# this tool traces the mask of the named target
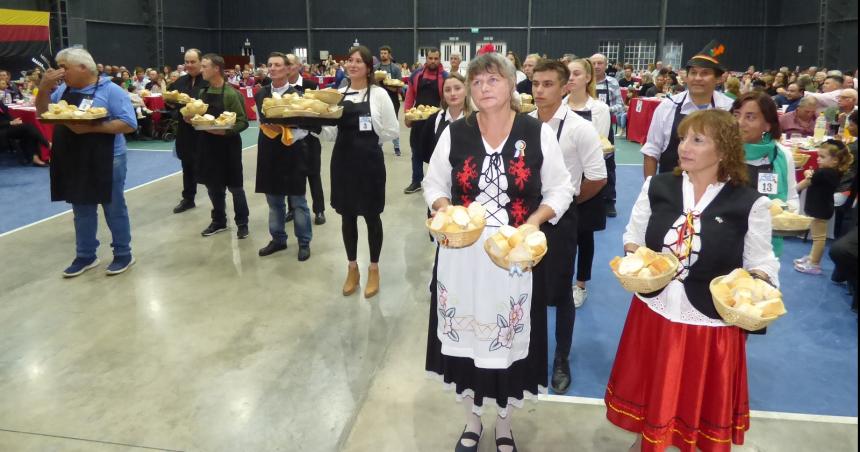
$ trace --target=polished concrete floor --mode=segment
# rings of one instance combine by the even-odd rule
[[[250,193],[251,237],[237,241],[234,230],[206,239],[198,234],[208,223],[208,200],[198,195],[198,208],[178,216],[170,212],[180,193],[181,177],[173,176],[127,193],[132,220],[133,248],[138,264],[127,274],[106,278],[102,267],[110,260],[109,235],[103,224],[100,231],[102,268],[65,281],[59,275],[75,254],[72,216],[66,214],[0,238],[0,451],[114,451],[157,450],[180,451],[450,451],[462,427],[462,408],[423,372],[428,306],[427,285],[434,252],[420,223],[425,208],[419,195],[402,195],[409,178],[408,148],[398,159],[387,145],[388,203],[383,218],[385,237],[381,264],[382,292],[371,300],[339,294],[346,268],[337,215],[330,211],[328,224],[315,228],[310,261],[296,261],[297,244],[290,229],[289,250],[261,259],[256,252],[269,241],[264,196]],[[601,405],[540,401],[515,412],[514,430],[521,451],[625,451],[634,438],[605,421]],[[857,424],[754,418],[744,451],[857,451]],[[252,192],[256,152],[252,147],[245,154],[246,189]],[[366,241],[358,247],[363,285],[368,261]],[[495,451],[492,441],[481,442],[481,452]],[[492,414],[486,415],[485,428],[492,432]],[[324,146],[325,163],[331,146]]]

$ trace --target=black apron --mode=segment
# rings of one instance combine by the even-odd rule
[[[608,80],[604,79],[603,83],[598,83],[596,86],[596,92],[598,99],[606,104],[611,107],[611,93],[609,89]],[[610,117],[610,126],[608,135],[607,139],[614,145],[614,124],[612,123]]]
[[[243,187],[242,150],[242,142],[239,134],[226,135],[220,136],[203,131],[198,133],[197,148],[198,182],[207,186],[224,187]],[[201,91],[201,98],[203,102],[209,105],[207,113],[217,118],[224,112],[224,94],[230,87],[225,83],[220,94],[209,93],[207,88]]]
[[[368,86],[364,99],[357,103],[345,100],[341,101],[343,112],[338,122],[338,132],[332,153],[330,166],[331,178],[331,205],[339,214],[360,216],[381,214],[384,210],[386,173],[382,150],[379,144],[379,137],[373,130],[365,131],[359,130],[359,117],[371,118],[370,95],[371,86]],[[345,94],[349,92],[349,83]]]
[[[99,133],[85,134],[76,134],[63,125],[57,124],[54,130],[52,152],[52,162],[50,167],[51,193],[51,201],[64,201],[74,204],[101,204],[110,203],[112,199],[113,158],[116,135]],[[91,93],[73,92],[67,87],[62,97],[69,105],[80,105],[84,99],[93,99],[98,89],[98,81]]]
[[[258,146],[255,192],[275,195],[294,196],[304,195],[306,190],[305,180],[306,176],[306,138],[294,143],[290,146],[285,146],[281,141],[281,135],[270,140],[261,130],[258,135]],[[263,113],[262,103],[264,99],[271,97],[273,88],[269,85],[263,88],[257,93],[256,98],[260,124],[264,124],[268,121]],[[290,87],[285,93],[291,93],[297,91]]]
[[[609,185],[607,184],[602,188],[600,192],[590,199],[577,205],[578,212],[577,219],[577,230],[581,232],[592,232],[606,229],[606,195]],[[590,122],[592,121],[592,115],[590,110],[582,110],[584,111],[573,110],[576,114]]]
[[[546,255],[543,260],[544,264],[534,268],[535,275],[544,287],[547,305],[556,307],[571,290],[576,257],[578,216],[578,208],[575,196],[566,212],[554,226],[548,222],[543,223],[540,228],[547,238],[548,247]],[[557,141],[560,141],[561,134],[566,120],[566,116],[560,122],[557,134]]]
[[[177,116],[177,126],[175,146],[178,159],[185,160],[190,159],[193,163],[197,148],[198,135],[200,132],[196,131],[191,124],[186,123],[182,118],[178,108],[174,111]],[[192,97],[198,96],[201,88],[208,88],[208,83],[199,76],[199,81],[194,85],[195,78],[186,75],[188,83],[174,84],[173,88]]]
[[[676,104],[670,135],[670,140],[665,150],[661,153],[659,161],[658,173],[671,172],[677,167],[679,158],[678,149],[680,142],[677,131],[680,123],[687,115],[680,114],[687,97],[686,93],[679,103]],[[712,97],[711,107],[714,108],[715,105]]]
[[[379,86],[384,89],[389,96],[392,102],[396,116],[398,114],[400,107],[399,90],[395,91],[389,90],[381,81]],[[382,70],[387,72],[393,76],[391,66],[395,63],[390,63],[386,65],[380,63],[377,67],[377,70]]]
[[[441,103],[441,99],[438,88],[438,79],[429,80],[423,77],[424,72],[412,79],[416,84],[416,94],[414,106],[422,105],[439,107]],[[427,120],[413,122],[411,126],[410,137],[410,146],[412,150],[420,148],[420,138],[422,134],[422,130],[427,124]],[[437,76],[441,78],[441,70]]]
[[[746,165],[748,170],[749,178],[747,185],[754,190],[758,191],[758,184],[759,174],[766,173],[774,173],[774,167],[773,163],[776,159],[778,150],[776,145],[774,145],[772,154],[768,157],[768,163],[759,166],[755,166],[747,163]],[[762,195],[767,196],[767,195],[759,193]]]

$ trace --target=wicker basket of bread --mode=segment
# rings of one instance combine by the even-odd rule
[[[538,264],[546,254],[547,250],[546,236],[536,227],[527,223],[515,228],[508,225],[504,225],[484,242],[484,248],[493,263],[515,275],[530,271]]]
[[[623,257],[616,257],[609,263],[614,274],[625,290],[635,293],[648,293],[660,290],[667,286],[676,275],[680,264],[676,256],[671,253],[658,253],[641,245],[634,253]]]
[[[483,205],[477,202],[472,202],[468,207],[460,206],[450,206],[445,210],[437,212],[434,217],[427,220],[426,224],[431,234],[441,246],[448,248],[462,248],[470,246],[479,239],[484,229],[486,222],[485,218],[486,210]]]
[[[813,218],[808,216],[802,215],[789,211],[786,204],[779,200],[773,200],[769,208],[772,219],[772,229],[778,234],[783,233],[794,234],[809,230]]]
[[[736,269],[727,275],[718,277],[712,280],[709,286],[716,310],[726,323],[750,331],[755,331],[766,327],[778,318],[787,313],[782,299],[782,295],[780,291],[763,280],[755,279],[745,269]]]

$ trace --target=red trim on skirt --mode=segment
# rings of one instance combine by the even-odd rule
[[[672,322],[653,311],[634,295],[629,311],[605,394],[608,420],[619,427],[643,436],[642,451],[662,451],[669,446],[674,446],[685,452],[729,451],[732,444],[743,444],[745,432],[749,429],[749,402],[745,346],[746,332],[736,327],[709,327]]]

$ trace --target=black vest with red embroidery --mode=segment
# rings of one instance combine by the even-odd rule
[[[506,193],[510,201],[507,205],[502,206],[507,211],[509,224],[515,226],[522,225],[539,206],[542,199],[540,173],[543,161],[541,145],[541,122],[524,114],[518,114],[515,118],[509,137],[505,143],[500,156],[507,181]],[[450,125],[451,147],[449,159],[452,169],[452,204],[465,206],[474,201],[480,192],[478,179],[488,176],[480,174],[486,154],[481,134],[475,116],[458,120]],[[522,150],[518,151],[518,145]]]
[[[700,240],[701,246],[697,253],[697,260],[689,269],[687,276],[683,282],[686,294],[692,306],[708,317],[715,319],[721,318],[715,309],[709,286],[712,279],[718,276],[725,275],[735,269],[743,266],[744,239],[747,232],[749,215],[753,205],[760,196],[756,191],[744,186],[726,184],[711,203],[701,212],[699,229],[696,233]],[[650,249],[662,252],[666,235],[680,215],[684,215],[683,202],[682,176],[676,176],[671,173],[662,173],[651,178],[648,195],[651,208],[651,214],[646,231],[646,245]]]

